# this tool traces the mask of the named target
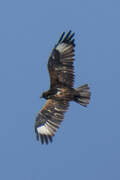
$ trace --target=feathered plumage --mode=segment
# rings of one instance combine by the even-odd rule
[[[89,88],[87,84],[82,86],[75,89],[73,88],[74,80],[74,69],[73,65],[74,57],[74,46],[75,48],[74,39],[74,34],[70,30],[65,36],[65,32],[63,32],[58,41],[58,42],[53,49],[48,61],[48,69],[50,77],[50,89],[42,94],[43,99],[44,98],[48,100],[47,101],[43,108],[42,108],[38,114],[37,119],[36,117],[35,127],[36,137],[38,141],[40,136],[40,139],[42,144],[44,143],[49,144],[47,143],[52,142],[52,138],[55,134],[56,130],[58,129],[60,124],[64,118],[64,113],[67,111],[69,104],[70,101],[74,101],[86,107],[89,102],[90,96]]]

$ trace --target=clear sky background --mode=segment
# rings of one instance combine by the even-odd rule
[[[114,0],[63,0],[59,1],[53,0],[19,0],[1,0],[0,3],[0,180],[42,180],[49,180],[73,179],[82,180],[120,180],[120,0]],[[90,105],[86,108],[74,103],[71,103],[69,110],[65,115],[65,119],[53,140],[53,144],[43,145],[36,141],[34,131],[34,124],[37,113],[44,104],[45,100],[39,98],[41,93],[49,88],[49,78],[47,68],[47,60],[54,45],[63,31],[68,31],[70,28],[75,34],[76,43],[75,52],[75,87],[83,84],[88,83],[91,88],[92,95]]]

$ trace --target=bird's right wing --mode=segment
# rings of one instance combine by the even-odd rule
[[[39,140],[39,136],[42,144],[45,142],[47,145],[49,141],[52,142],[52,138],[54,135],[56,131],[59,127],[59,126],[62,121],[64,117],[64,114],[68,108],[69,104],[69,102],[67,101],[57,101],[53,100],[49,99],[51,100],[47,100],[46,104],[43,107],[38,114],[36,118],[35,127],[35,131],[37,140]]]

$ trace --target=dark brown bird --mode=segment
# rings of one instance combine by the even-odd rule
[[[74,84],[74,69],[73,65],[74,57],[74,49],[75,45],[74,40],[74,34],[70,30],[65,36],[65,32],[63,32],[58,41],[58,42],[53,49],[48,61],[48,69],[50,77],[50,88],[48,91],[44,92],[43,93],[41,97],[45,98],[47,101],[43,108],[40,111],[37,116],[35,124],[36,139],[39,140],[39,136],[42,144],[44,143],[49,144],[47,143],[52,142],[52,138],[55,134],[56,131],[59,127],[61,123],[64,118],[64,114],[67,110],[69,106],[69,101],[74,101],[82,105],[83,106],[87,106],[89,103],[91,93],[90,93],[88,84],[86,84],[82,86],[75,89],[73,86]]]

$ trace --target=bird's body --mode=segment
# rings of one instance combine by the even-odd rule
[[[56,89],[51,89],[47,91],[42,94],[42,97],[46,99],[51,99],[58,100],[58,101],[62,99],[71,100],[72,101],[76,91],[72,88],[54,88]]]
[[[82,106],[86,106],[89,102],[91,94],[89,90],[89,86],[86,84],[77,88],[73,88],[74,82],[74,69],[73,65],[74,57],[74,34],[69,31],[66,35],[63,33],[58,41],[58,42],[53,49],[48,61],[48,69],[50,77],[50,89],[47,91],[43,92],[42,96],[41,97],[45,98],[47,101],[45,105],[40,111],[36,119],[35,126],[35,130],[37,139],[38,141],[40,136],[40,138],[42,143],[45,143],[44,142],[48,144],[49,141],[52,142],[52,138],[64,118],[64,114],[67,110],[69,106],[69,101],[74,101],[82,105]]]

